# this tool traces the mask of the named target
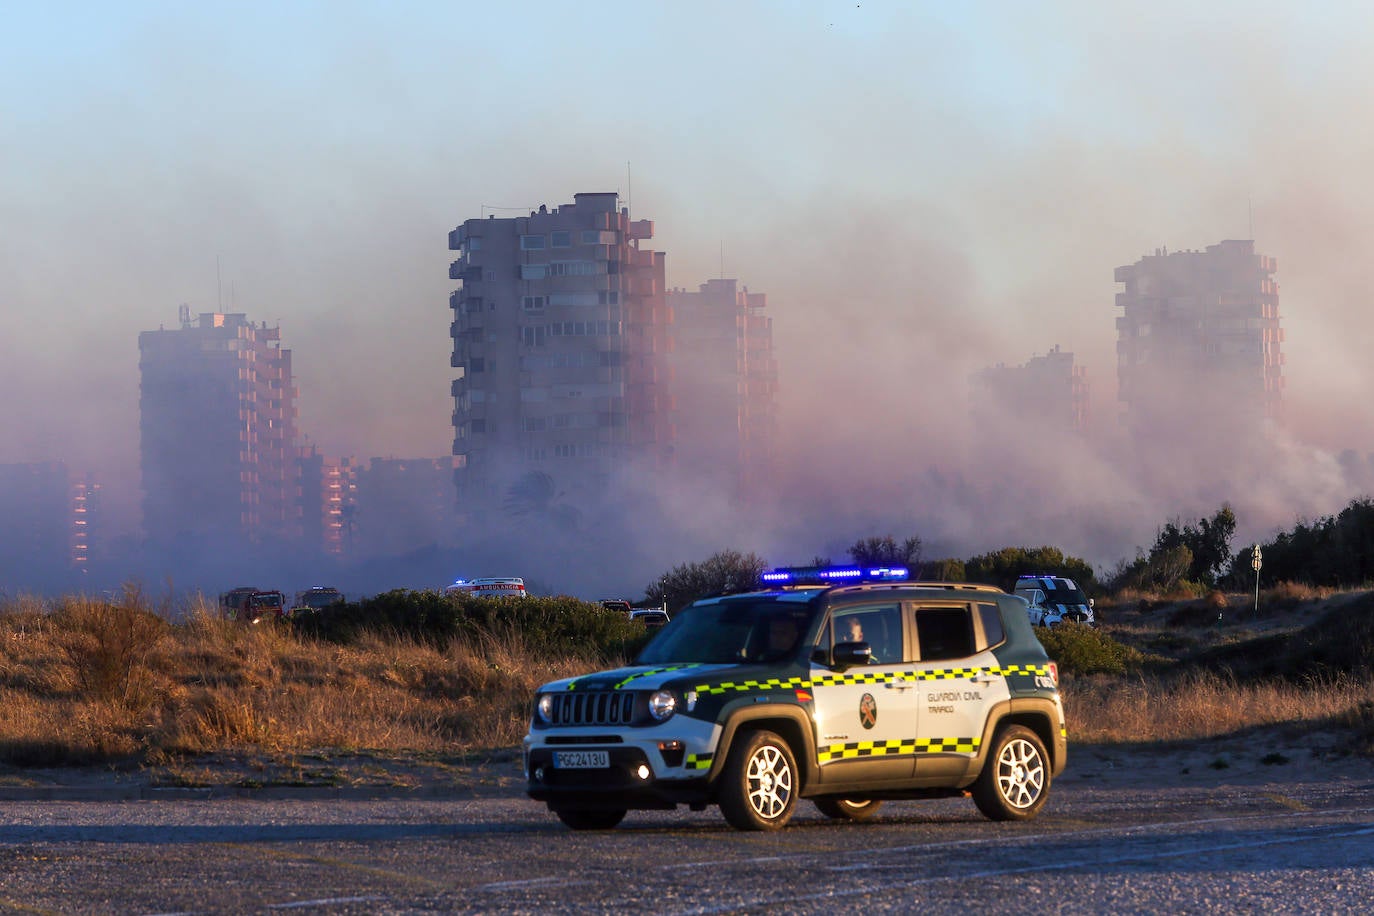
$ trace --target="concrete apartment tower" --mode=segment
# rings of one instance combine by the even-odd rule
[[[673,431],[666,359],[669,315],[664,299],[664,254],[639,247],[654,234],[652,220],[632,220],[615,193],[577,193],[573,203],[512,218],[469,219],[449,234],[449,248],[460,254],[450,267],[450,278],[463,284],[451,296],[452,366],[460,372],[453,383],[454,469],[460,524],[535,514],[569,522],[613,493],[620,474],[659,472],[672,462]]]
[[[973,375],[971,387],[971,414],[976,422],[996,424],[1011,422],[1018,428],[1040,428],[1048,432],[1083,432],[1087,429],[1089,414],[1089,388],[1085,367],[1075,365],[1074,354],[1055,347],[1042,356],[1034,356],[1023,365],[1011,367],[1002,364],[984,369]]]
[[[714,279],[700,285],[696,291],[672,289],[666,297],[673,316],[671,358],[674,387],[676,451],[680,473],[696,482],[721,488],[731,497],[748,501],[758,498],[772,477],[776,431],[778,382],[772,335],[772,319],[764,313],[767,295],[740,288],[736,279]]]
[[[207,546],[243,546],[299,537],[298,464],[296,460],[296,389],[292,386],[291,351],[280,348],[280,328],[254,324],[242,314],[202,313],[193,318],[183,305],[178,328],[140,333],[140,425],[144,532],[153,543],[191,540]]]
[[[1255,253],[1253,240],[1226,240],[1200,251],[1157,251],[1132,265],[1115,268],[1115,280],[1125,288],[1116,294],[1118,341],[1118,380],[1123,422],[1135,433],[1172,437],[1193,435],[1220,436],[1267,428],[1281,421],[1283,386],[1279,301],[1275,259]]]

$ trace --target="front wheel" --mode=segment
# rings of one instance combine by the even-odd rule
[[[971,792],[976,805],[985,816],[995,821],[1028,820],[1035,816],[1046,800],[1051,780],[1047,753],[1041,739],[1030,729],[1016,724],[998,731],[989,756]]]
[[[820,812],[824,815],[831,818],[848,820],[856,822],[864,822],[873,818],[881,806],[882,802],[878,800],[868,799],[816,799],[814,803]]]
[[[729,825],[741,830],[763,831],[780,829],[789,821],[794,809],[799,788],[799,775],[793,754],[785,741],[773,732],[763,730],[741,737],[742,743],[732,750],[723,772],[719,805]]]
[[[554,809],[554,813],[565,825],[574,830],[608,830],[617,826],[623,819],[627,812],[623,809],[596,810],[578,809]]]

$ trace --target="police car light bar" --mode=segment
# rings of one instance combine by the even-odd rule
[[[846,566],[842,567],[782,567],[762,573],[761,581],[767,584],[842,584],[866,582],[905,581],[910,577],[908,567],[888,566]]]

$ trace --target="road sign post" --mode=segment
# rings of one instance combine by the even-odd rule
[[[1262,565],[1262,552],[1259,544],[1255,544],[1252,550],[1252,557],[1251,566],[1255,573],[1255,597],[1254,612],[1256,618],[1258,616],[1259,576]]]

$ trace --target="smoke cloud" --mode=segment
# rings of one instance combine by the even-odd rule
[[[474,10],[423,5],[173,5],[21,12],[0,42],[0,292],[2,464],[57,459],[100,476],[113,536],[138,538],[138,332],[174,324],[179,303],[280,325],[294,358],[302,432],[326,455],[438,458],[451,449],[447,231],[468,218],[562,204],[581,191],[619,191],[636,218],[654,220],[671,287],[727,276],[768,297],[781,373],[779,467],[773,504],[743,513],[722,497],[636,473],[615,506],[587,507],[581,536],[517,530],[343,569],[242,558],[169,557],[130,573],[218,590],[241,574],[290,591],[329,573],[365,590],[434,586],[458,572],[525,575],[548,591],[636,596],[658,573],[725,548],[755,551],[773,563],[803,563],[871,535],[922,536],[929,557],[970,555],[1008,545],[1054,544],[1103,568],[1149,544],[1165,519],[1208,516],[1225,500],[1237,508],[1239,543],[1341,508],[1369,488],[1374,429],[1367,341],[1374,338],[1363,256],[1374,244],[1370,12],[1352,7],[1315,17],[1280,3],[1059,4],[1022,10],[1002,4],[705,4],[677,8],[605,3],[594,21],[557,3]],[[1288,422],[1278,434],[1125,439],[1117,424],[1113,270],[1159,248],[1197,248],[1244,237],[1278,261]],[[969,375],[994,363],[1019,364],[1058,345],[1074,354],[1091,384],[1091,428],[1081,442],[1044,441],[1031,417],[972,426],[966,405]]]

